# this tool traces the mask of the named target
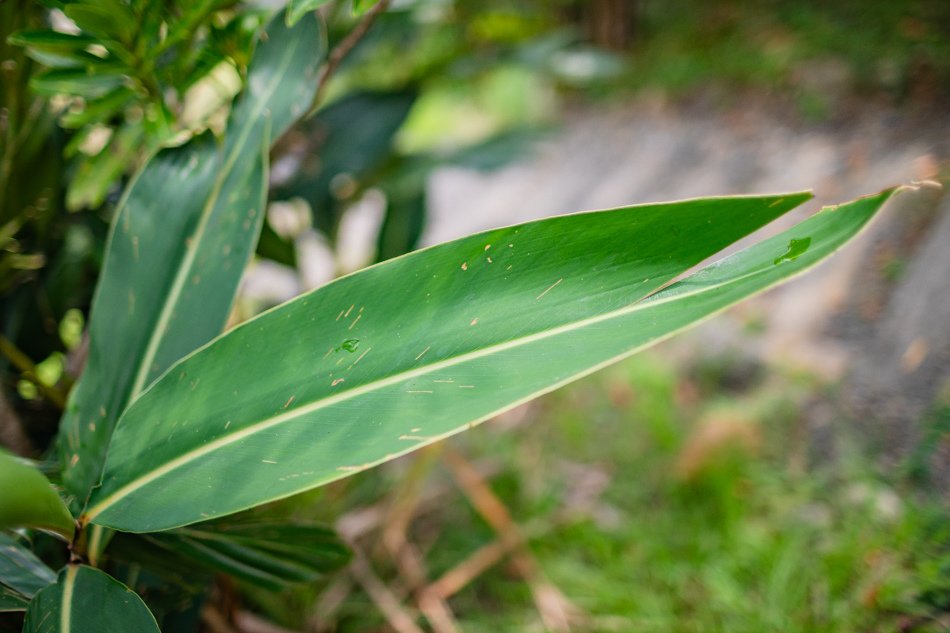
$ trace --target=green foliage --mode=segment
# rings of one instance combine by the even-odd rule
[[[127,633],[131,631],[146,633],[159,633],[158,625],[145,604],[138,595],[102,571],[84,565],[70,565],[61,572],[57,582],[48,586],[38,593],[28,605],[23,633],[75,633],[97,631],[104,633]]]
[[[312,98],[323,48],[316,20],[303,20],[291,31],[280,21],[271,22],[268,39],[258,46],[248,72],[248,87],[233,107],[221,149],[209,135],[201,135],[184,146],[159,153],[131,182],[118,210],[90,322],[92,343],[85,372],[72,394],[62,424],[60,454],[66,487],[79,509],[99,478],[102,461],[116,420],[132,400],[171,364],[218,334],[226,322],[239,281],[259,235],[265,210],[268,153],[272,138],[279,137],[308,106]],[[116,322],[128,323],[125,337],[108,335]]]
[[[75,143],[77,177],[72,180],[66,199],[69,209],[101,206],[110,189],[127,170],[179,134],[199,131],[209,123],[205,117],[188,126],[183,125],[183,111],[190,103],[188,90],[205,79],[221,64],[243,69],[252,32],[228,11],[234,0],[206,0],[170,3],[75,0],[63,3],[63,11],[80,31],[74,34],[45,29],[22,30],[10,36],[10,43],[25,47],[28,55],[49,69],[33,78],[30,85],[41,94],[69,98],[69,104],[60,117],[64,127],[81,129]],[[104,139],[85,149],[93,133]]]
[[[57,438],[58,470],[72,512],[38,470],[0,454],[4,487],[0,494],[0,529],[41,527],[72,538],[75,515],[81,528],[70,543],[70,561],[55,580],[13,540],[0,564],[1,608],[18,610],[28,597],[25,631],[157,631],[157,623],[143,601],[99,566],[136,584],[142,564],[155,572],[143,585],[184,592],[193,603],[201,591],[174,580],[174,568],[226,574],[248,583],[275,588],[312,580],[347,563],[347,550],[333,533],[316,525],[207,521],[326,484],[441,439],[638,351],[819,263],[855,236],[895,191],[891,190],[833,208],[674,282],[696,265],[808,199],[808,193],[699,199],[564,216],[481,233],[394,259],[347,276],[223,333],[238,284],[263,228],[271,146],[312,107],[325,51],[323,33],[307,2],[269,20],[249,62],[245,40],[261,16],[225,11],[229,2],[169,3],[78,0],[61,4],[80,31],[76,36],[26,28],[11,38],[50,69],[31,80],[36,91],[72,100],[60,123],[80,126],[63,151],[78,156],[65,198],[68,208],[97,207],[130,166],[139,164],[116,206],[90,319],[87,365],[63,415]],[[390,197],[380,242],[381,257],[411,249],[422,228],[425,172],[435,163],[438,148],[421,146],[400,153],[396,138],[420,92],[418,79],[456,60],[459,44],[448,45],[436,65],[408,64],[412,85],[366,88],[355,72],[347,77],[350,90],[299,130],[316,138],[320,158],[287,186],[309,200],[321,226],[331,235],[341,213],[339,201],[375,183]],[[188,91],[222,66],[246,71],[245,82],[216,139],[207,113],[192,121],[185,114]],[[448,151],[458,163],[497,165],[509,154],[511,137],[493,133]],[[353,2],[357,14],[375,3]],[[144,535],[113,535],[106,527]],[[519,41],[518,30],[499,39]]]
[[[31,465],[0,449],[0,480],[4,481],[0,494],[0,531],[14,528],[33,527],[52,531],[68,539],[72,537],[75,527],[72,517],[58,494],[42,474]]]
[[[38,591],[55,581],[56,574],[27,548],[16,539],[5,534],[0,534],[0,580],[6,596],[10,599],[17,598],[25,604]]]
[[[188,528],[138,536],[119,534],[113,546],[124,549],[126,559],[147,561],[151,557],[172,556],[174,560],[185,560],[198,565],[209,572],[224,573],[256,587],[261,587],[274,591],[285,589],[290,585],[315,581],[327,573],[338,569],[349,560],[349,551],[333,531],[323,526],[300,523],[259,522],[220,520]]]
[[[887,192],[824,213],[652,295],[672,278],[806,199],[808,194],[711,199],[566,216],[484,233],[405,256],[344,278],[243,324],[177,365],[127,410],[116,429],[101,486],[94,491],[84,519],[127,531],[153,531],[187,524],[244,509],[337,479],[445,437],[643,347],[821,260],[857,232],[891,194]],[[810,236],[813,245],[798,257],[776,263],[799,236]],[[216,478],[241,479],[243,485],[226,490],[196,484]],[[358,336],[360,349],[341,352],[338,340]],[[538,365],[538,356],[560,359]],[[380,296],[379,287],[394,291]]]

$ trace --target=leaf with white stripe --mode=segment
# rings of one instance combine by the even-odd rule
[[[563,216],[490,231],[400,257],[340,279],[239,326],[174,366],[126,412],[115,433],[102,485],[94,491],[85,520],[127,531],[154,531],[212,518],[311,488],[420,447],[554,387],[650,340],[624,322],[628,314],[642,299],[694,265],[809,198],[807,193],[701,199]]]
[[[71,565],[62,571],[56,583],[40,591],[28,605],[23,629],[23,633],[160,633],[155,619],[141,598],[130,589],[98,569],[86,566]]]
[[[115,422],[131,401],[171,364],[218,334],[226,321],[238,283],[259,235],[266,200],[267,156],[271,141],[283,133],[308,107],[315,91],[317,74],[324,52],[323,36],[315,19],[302,19],[290,30],[280,15],[270,23],[252,58],[245,90],[234,104],[222,148],[207,134],[180,148],[165,150],[153,158],[131,182],[120,203],[109,240],[104,268],[92,307],[89,358],[78,386],[74,389],[61,426],[59,448],[66,488],[73,497],[73,509],[79,510],[99,476]]]

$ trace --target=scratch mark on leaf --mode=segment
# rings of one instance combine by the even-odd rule
[[[478,320],[478,318],[474,318],[470,323],[470,326],[473,326],[477,324]]]
[[[341,310],[336,319],[334,320],[339,321],[344,315],[345,310]]]
[[[454,383],[454,380],[452,379],[446,379],[442,380],[433,380],[434,383]]]
[[[350,313],[353,309],[355,307],[355,303],[354,305],[352,305],[348,308],[343,316],[346,317],[348,317]]]
[[[292,404],[295,399],[295,396],[291,395],[289,398],[283,406],[284,407],[281,408],[286,409]]]
[[[416,356],[414,360],[418,361],[419,360],[428,352],[431,346],[427,346],[420,354]]]
[[[461,264],[461,268],[463,271],[467,271],[468,267],[466,262],[464,262]]]
[[[399,437],[398,440],[419,441],[425,441],[430,440],[433,438],[428,436],[424,436],[412,435],[404,434]]]
[[[331,386],[332,387],[336,386],[341,383],[344,382],[345,378],[339,378],[332,381]]]
[[[475,386],[473,385],[460,385],[457,387],[464,389],[475,388]]]
[[[367,348],[354,362],[351,366],[351,367],[356,365],[362,358],[366,356],[366,354],[373,348]]]
[[[230,426],[232,422],[231,420],[227,420],[224,426],[225,431],[226,430],[230,427]]]
[[[553,284],[546,289],[540,294],[536,297],[536,300],[539,300],[549,292],[563,281],[563,278],[562,278],[558,280]]]
[[[407,390],[407,393],[419,393],[430,394],[434,392],[431,390]]]
[[[360,319],[362,315],[358,314],[351,325],[349,326],[348,330],[352,330],[357,323]]]
[[[778,205],[782,203],[785,199],[786,198],[779,198],[773,202],[768,205],[770,208]]]
[[[273,464],[277,464],[277,462],[275,461],[263,459],[261,461],[262,463]]]
[[[485,251],[487,251],[491,248],[491,244],[486,244],[484,248]]]
[[[493,261],[491,257],[489,255],[487,258],[487,262],[490,264],[494,262]]]

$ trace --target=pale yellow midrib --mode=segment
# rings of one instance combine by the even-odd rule
[[[138,397],[144,388],[152,363],[160,345],[162,336],[169,322],[178,298],[182,292],[187,277],[198,251],[199,242],[203,239],[205,230],[224,183],[253,129],[255,120],[262,114],[265,105],[276,90],[279,82],[297,47],[288,48],[291,54],[286,55],[280,66],[280,72],[274,73],[274,78],[265,91],[266,97],[262,99],[250,118],[251,124],[246,126],[236,145],[226,161],[204,208],[191,246],[186,248],[186,255],[179,266],[171,290],[164,303],[158,320],[152,330],[147,347],[139,366],[128,400],[130,404]],[[101,526],[94,526],[91,533],[90,548],[92,552],[97,553],[95,549],[102,541],[104,530]]]
[[[183,465],[221,448],[284,422],[368,393],[436,371],[502,352],[535,342],[660,305],[718,289],[766,272],[768,269],[760,269],[741,276],[706,287],[653,300],[644,299],[623,308],[540,332],[487,347],[440,361],[362,385],[290,410],[282,414],[266,419],[208,443],[173,460],[120,488],[94,506],[88,509],[83,518],[89,522],[119,500]]]
[[[79,569],[79,565],[69,565],[65,577],[63,585],[63,592],[61,604],[60,625],[60,633],[69,633],[71,630],[71,616],[73,595],[75,587],[76,576]]]
[[[152,330],[147,347],[139,366],[128,401],[133,402],[144,388],[152,364],[179,297],[182,293],[189,273],[196,257],[214,206],[219,198],[222,187],[256,124],[257,118],[263,113],[265,106],[276,91],[298,46],[287,48],[287,52],[273,79],[264,92],[265,96],[259,102],[238,140],[223,166],[203,211],[190,246],[186,248],[186,254],[178,268],[170,291],[164,302],[159,318]]]

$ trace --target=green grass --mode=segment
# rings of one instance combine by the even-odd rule
[[[833,464],[812,457],[804,428],[806,403],[833,395],[811,378],[760,366],[735,354],[673,362],[668,344],[541,399],[528,413],[529,422],[505,430],[500,420],[451,441],[472,459],[493,461],[500,469],[490,483],[518,521],[537,533],[531,547],[547,577],[586,614],[577,631],[785,632],[944,631],[950,604],[950,523],[946,512],[877,475],[856,453]],[[502,562],[451,599],[450,604],[465,632],[542,631],[528,586]],[[494,538],[493,531],[454,489],[433,509],[413,520],[410,537],[424,546],[431,579]],[[361,475],[345,486],[312,494],[320,515],[327,517],[399,492],[403,467]],[[384,631],[383,620],[366,596],[356,591],[337,614],[336,632]],[[289,625],[301,626],[317,591],[311,588],[291,596],[256,596],[271,616]],[[434,459],[430,483],[449,483],[449,473]],[[393,579],[392,563],[383,555],[374,561],[382,578]],[[312,514],[314,505],[295,504],[295,512]],[[564,521],[565,511],[573,510],[578,517]]]
[[[936,0],[911,0],[900,2],[881,0],[845,0],[837,2],[774,0],[766,3],[743,0],[709,3],[692,0],[644,3],[636,34],[630,69],[621,83],[633,89],[658,88],[676,94],[712,83],[771,89],[797,100],[801,110],[819,116],[830,106],[823,81],[805,79],[804,68],[834,60],[846,72],[841,91],[884,91],[901,98],[917,94],[944,94],[950,75],[950,4]]]

